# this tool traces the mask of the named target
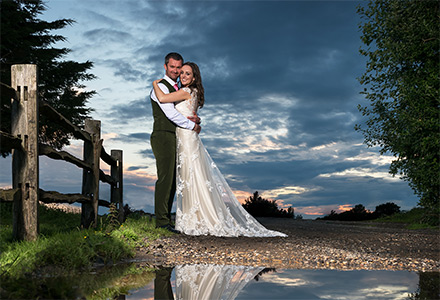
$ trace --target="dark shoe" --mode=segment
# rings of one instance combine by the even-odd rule
[[[170,225],[168,224],[169,225],[165,225],[158,227],[161,228],[165,229],[171,232],[176,234],[180,234],[180,231],[177,230]]]

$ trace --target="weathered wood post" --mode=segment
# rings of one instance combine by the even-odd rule
[[[84,156],[84,161],[92,165],[92,171],[83,170],[83,175],[82,194],[92,197],[91,203],[82,203],[81,227],[88,228],[91,226],[96,227],[97,223],[99,194],[99,181],[100,161],[100,157],[102,145],[102,140],[100,139],[101,133],[101,122],[97,120],[85,119],[85,131],[90,134],[91,141],[85,141],[83,150]]]
[[[13,206],[13,238],[20,240],[36,240],[39,231],[38,216],[39,186],[39,178],[38,131],[38,120],[37,65],[24,64],[20,65],[13,65],[11,68],[11,85],[18,93],[17,99],[11,99],[11,111],[12,117],[11,130],[12,134],[21,138],[21,147],[12,151],[12,173],[13,189],[17,188],[21,190],[14,199]]]
[[[119,213],[118,215],[118,219],[120,223],[124,222],[124,218],[125,218],[124,214],[123,199],[123,169],[122,150],[111,150],[111,157],[116,161],[116,165],[111,165],[111,177],[116,180],[116,185],[111,185],[111,203],[116,204]]]

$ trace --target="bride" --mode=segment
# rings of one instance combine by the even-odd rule
[[[285,237],[285,234],[267,229],[263,226],[244,209],[234,195],[228,184],[205,148],[198,134],[194,131],[176,127],[177,147],[177,176],[176,174],[177,192],[176,229],[188,235],[210,235],[228,237],[246,236],[251,237],[271,237],[278,236]],[[165,95],[158,86],[159,79],[153,82],[153,88],[160,102],[165,103],[175,102],[175,108],[185,116],[191,116],[204,105],[204,91],[199,68],[195,63],[187,62],[182,65],[180,78],[182,89]]]

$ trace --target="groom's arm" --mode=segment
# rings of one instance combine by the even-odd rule
[[[157,98],[156,94],[154,93],[154,89],[152,89],[150,95],[152,100],[156,101],[168,119],[174,123],[178,126],[186,129],[193,130],[200,132],[200,128],[199,130],[196,126],[201,127],[191,120],[187,118],[175,109],[174,103],[160,103]],[[168,94],[169,92],[165,85],[159,82],[158,86],[164,93]]]

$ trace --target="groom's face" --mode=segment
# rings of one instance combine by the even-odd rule
[[[166,72],[165,74],[170,78],[175,81],[176,81],[180,74],[183,62],[181,61],[183,60],[176,60],[172,58],[170,58],[167,64],[164,65]]]

